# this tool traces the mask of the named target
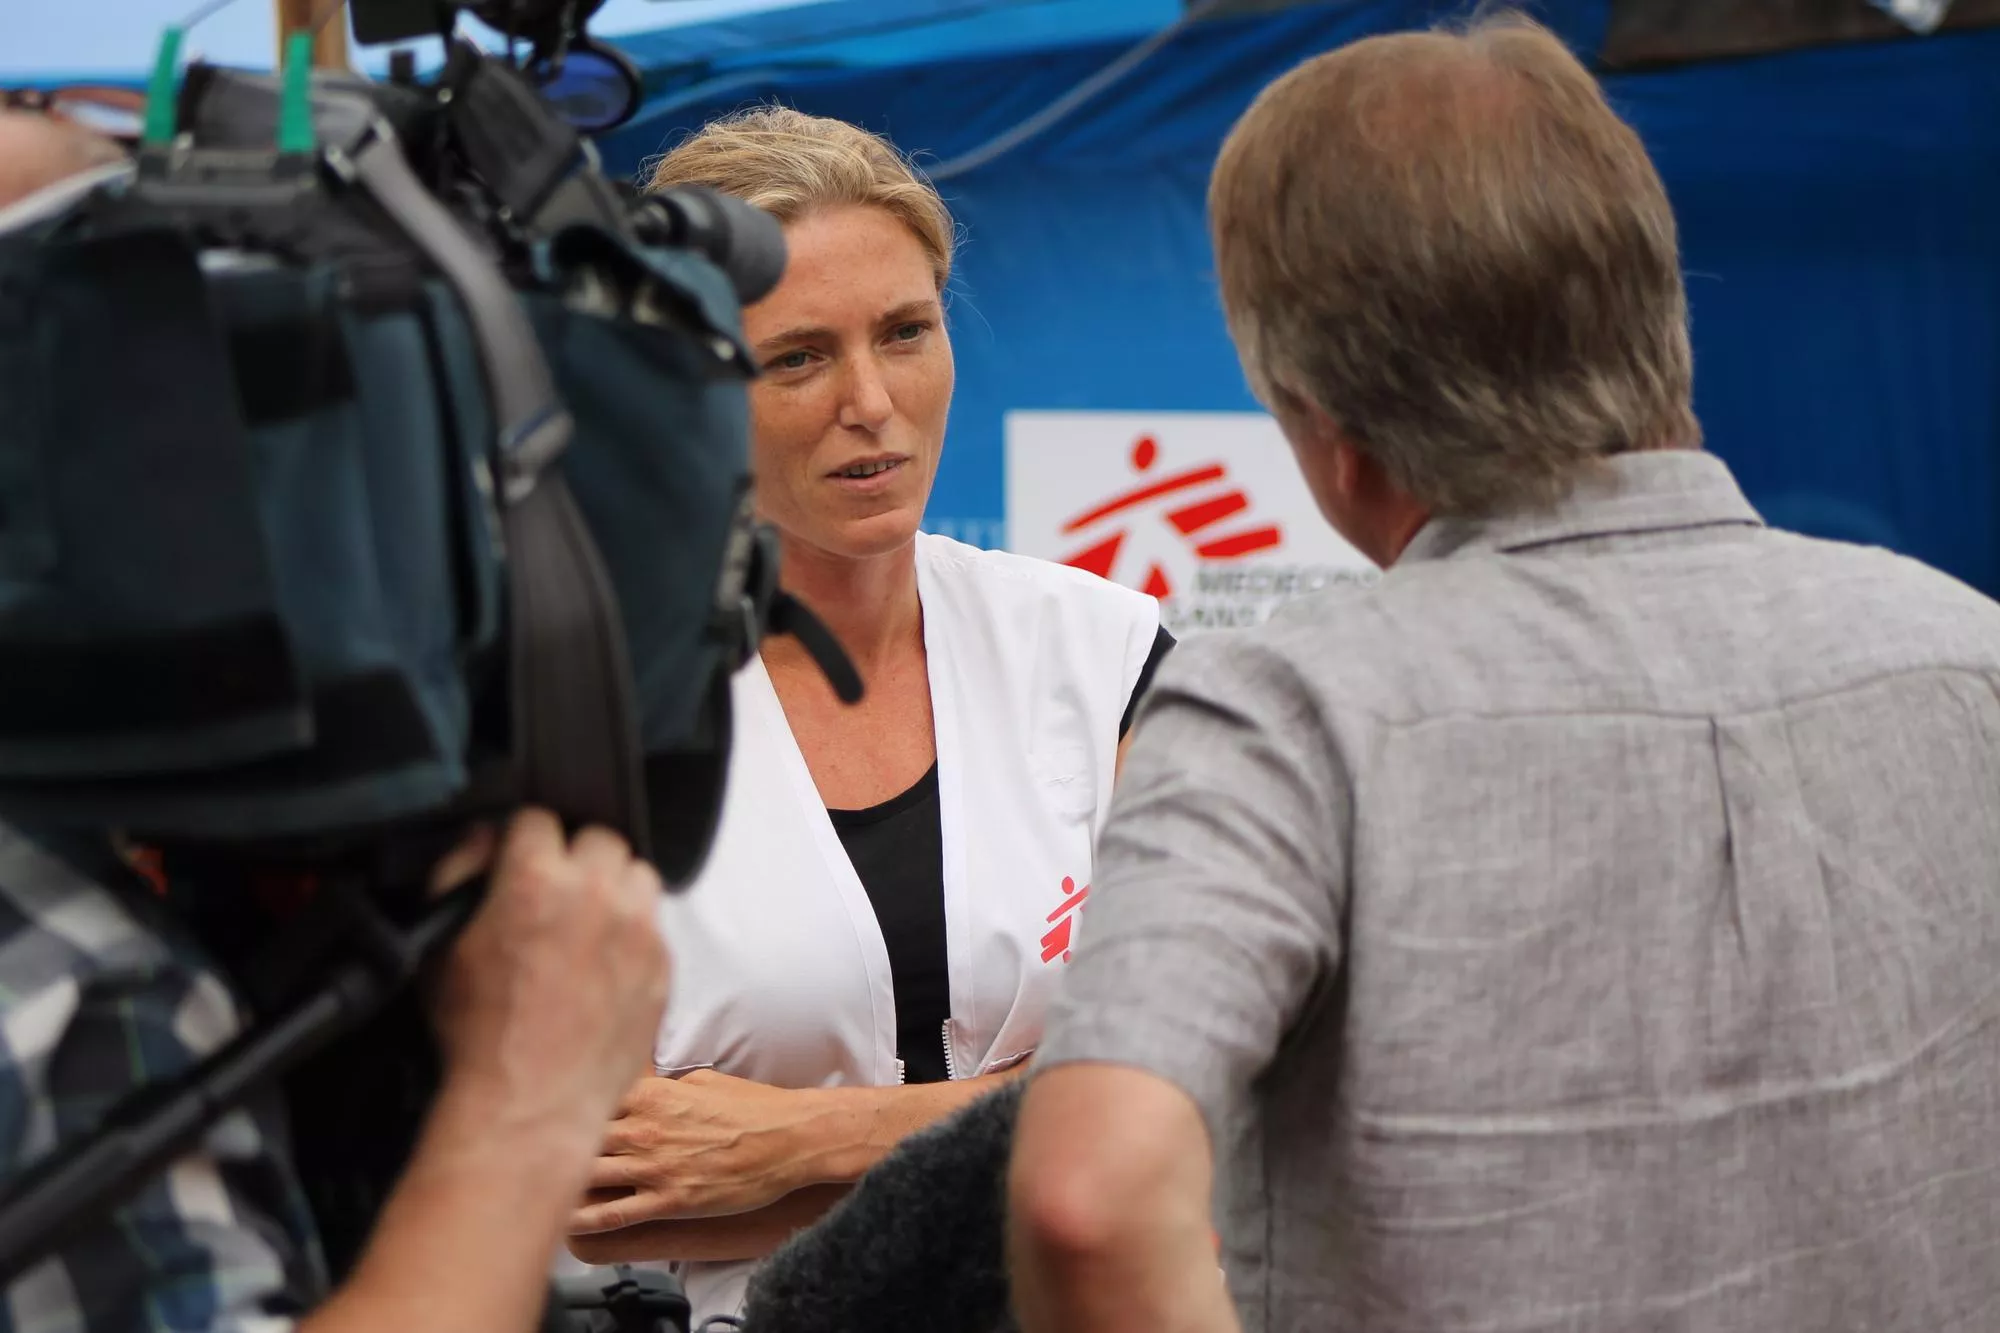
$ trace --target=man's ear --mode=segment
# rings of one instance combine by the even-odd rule
[[[1354,444],[1350,438],[1326,419],[1327,432],[1320,438],[1319,447],[1327,461],[1327,472],[1338,496],[1347,506],[1355,503],[1370,480],[1371,461]]]
[[[1302,469],[1308,473],[1308,482],[1343,509],[1352,505],[1366,481],[1367,458],[1355,446],[1351,438],[1324,408],[1289,390],[1278,389],[1283,405],[1274,411],[1292,442]]]

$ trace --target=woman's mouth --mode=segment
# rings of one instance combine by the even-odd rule
[[[907,463],[908,459],[901,456],[886,457],[862,460],[832,472],[829,477],[851,489],[866,489],[886,485],[891,475]]]

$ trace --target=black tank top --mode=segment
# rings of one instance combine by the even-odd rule
[[[949,972],[942,872],[941,809],[936,764],[909,790],[864,810],[829,810],[829,815],[873,907],[891,964],[897,1020],[897,1051],[907,1084],[943,1081],[949,1076],[944,1030],[950,1014]],[[1120,739],[1129,729],[1136,706],[1175,639],[1161,627],[1121,720]]]

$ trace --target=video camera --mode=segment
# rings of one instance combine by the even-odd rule
[[[430,78],[400,60],[390,82],[309,71],[310,36],[297,33],[276,76],[179,63],[179,32],[163,41],[133,164],[0,240],[0,819],[31,827],[122,831],[168,856],[168,903],[234,937],[221,954],[269,1021],[0,1196],[0,1280],[188,1148],[244,1095],[377,1014],[471,913],[477,889],[425,904],[421,868],[470,821],[531,803],[621,831],[676,884],[700,868],[720,812],[729,746],[729,679],[767,632],[798,632],[849,699],[860,684],[828,635],[777,589],[775,543],[751,510],[741,309],[778,281],[783,234],[761,210],[697,189],[646,197],[602,174],[593,150],[547,95],[619,64],[583,32],[602,0],[354,0],[354,29],[365,43],[441,31],[448,55]],[[239,870],[311,871],[319,900],[275,940],[240,928]],[[351,1174],[357,1152],[391,1180],[408,1142],[370,1146],[354,1123],[321,1175]],[[375,1194],[351,1192],[347,1234],[327,1237],[336,1268],[371,1223]],[[507,34],[505,55],[488,55],[453,33],[460,7]],[[418,1076],[377,1098],[413,1124],[427,1090]]]
[[[176,89],[173,33],[162,50],[134,174],[6,242],[0,262],[17,325],[0,371],[11,418],[0,430],[0,675],[0,813],[34,822],[129,828],[151,838],[239,842],[378,832],[399,821],[532,800],[627,833],[681,880],[698,864],[708,827],[684,815],[690,787],[712,798],[725,746],[720,682],[755,648],[775,587],[750,514],[739,304],[773,285],[784,262],[778,226],[755,208],[693,190],[648,200],[604,178],[585,143],[515,67],[456,40],[435,80],[393,83],[308,73],[301,49],[280,78],[196,65]],[[667,755],[710,759],[698,782],[672,780],[667,810],[648,809],[642,765]]]

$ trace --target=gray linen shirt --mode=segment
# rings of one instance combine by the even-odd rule
[[[1306,600],[1259,629],[1192,639],[1165,662],[1139,723],[1100,854],[1088,916],[1037,1066],[1089,1059],[1140,1066],[1183,1088],[1203,1110],[1218,1157],[1218,1209],[1232,1289],[1249,1330],[1904,1331],[2000,1329],[2000,606],[1936,572],[1889,554],[1765,530],[1717,458],[1678,451],[1622,457],[1555,512],[1489,523],[1432,522],[1380,583]]]

